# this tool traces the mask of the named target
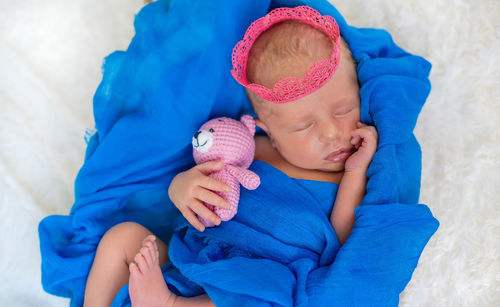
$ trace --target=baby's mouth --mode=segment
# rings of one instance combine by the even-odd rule
[[[345,161],[354,151],[354,148],[343,148],[345,149],[338,150],[333,152],[328,155],[325,159],[326,160],[330,162],[337,163]]]

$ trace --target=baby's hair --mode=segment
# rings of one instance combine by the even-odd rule
[[[254,43],[249,53],[247,64],[247,78],[250,83],[256,83],[271,89],[275,83],[284,78],[289,77],[294,77],[303,78],[309,67],[319,60],[329,58],[333,49],[334,43],[323,31],[303,22],[295,20],[287,20],[273,26],[260,35]],[[271,108],[263,108],[257,105],[267,104],[264,100],[252,92],[246,89],[247,94],[256,113],[270,111]],[[350,61],[355,63],[347,44],[341,36],[341,61],[343,56]],[[264,114],[256,114],[260,117]]]

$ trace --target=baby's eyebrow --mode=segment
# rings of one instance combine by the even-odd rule
[[[299,115],[295,116],[297,117],[292,118],[293,121],[302,121],[309,120],[314,117],[314,114],[301,114]]]
[[[287,122],[287,128],[291,129],[292,128],[296,128],[312,120],[311,116],[305,116],[307,117],[296,118]]]
[[[295,125],[303,123],[307,121],[310,121],[311,120],[311,116],[302,116],[304,117],[295,118],[290,121],[289,122],[293,125]]]

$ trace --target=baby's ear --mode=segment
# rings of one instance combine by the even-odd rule
[[[259,127],[267,133],[268,133],[268,129],[267,127],[260,119],[256,118],[254,119],[256,126],[258,126]]]

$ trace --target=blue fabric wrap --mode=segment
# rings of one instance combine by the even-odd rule
[[[135,18],[136,35],[126,51],[117,51],[106,57],[103,66],[103,79],[94,96],[94,115],[97,132],[89,140],[84,163],[75,180],[75,201],[69,215],[51,215],[39,223],[42,281],[45,292],[71,298],[71,306],[83,306],[85,283],[100,239],[109,228],[123,221],[135,221],[145,226],[165,242],[170,242],[169,254],[172,260],[163,269],[170,288],[179,295],[192,296],[207,292],[217,306],[290,306],[373,305],[396,306],[401,292],[409,281],[424,247],[439,225],[426,205],[418,204],[421,170],[421,151],[413,132],[420,111],[430,91],[428,76],[431,66],[425,59],[408,53],[398,47],[385,30],[355,28],[348,25],[336,9],[326,0],[290,1],[175,0],[154,2],[144,7]],[[216,116],[237,117],[245,113],[253,114],[243,88],[230,75],[232,49],[251,22],[276,7],[308,5],[335,18],[355,58],[361,90],[361,120],[377,127],[379,134],[379,146],[368,171],[367,193],[361,205],[355,209],[356,222],[348,241],[341,248],[327,219],[330,212],[318,209],[318,202],[308,189],[291,189],[297,182],[257,160],[251,167],[261,171],[262,185],[257,191],[242,191],[240,210],[235,220],[200,234],[189,226],[169,200],[167,190],[171,180],[176,174],[193,166],[191,137],[202,123]],[[128,294],[125,286],[114,300],[114,306],[129,305]]]

